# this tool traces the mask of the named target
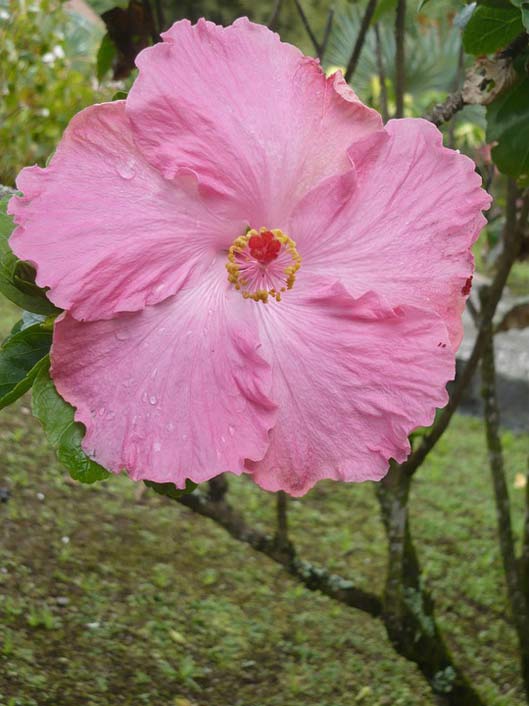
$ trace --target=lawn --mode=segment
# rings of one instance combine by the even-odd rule
[[[122,476],[90,487],[70,482],[48,448],[38,424],[30,415],[28,397],[2,414],[0,432],[0,486],[10,489],[10,501],[0,505],[0,706],[352,706],[435,706],[433,698],[417,669],[393,652],[380,622],[299,586],[277,565],[235,541],[209,521],[149,491],[138,497],[137,486]],[[523,701],[517,662],[515,637],[508,612],[495,531],[495,517],[481,426],[477,420],[459,416],[418,475],[411,502],[413,526],[427,583],[436,598],[438,617],[458,662],[492,706],[521,706]],[[384,578],[385,543],[372,485],[339,485],[323,482],[303,500],[290,503],[291,532],[303,556],[353,578],[363,587],[381,591]],[[259,490],[246,479],[231,480],[232,499],[262,528],[273,526],[274,497]],[[522,516],[523,491],[514,487],[515,474],[525,472],[529,437],[505,432],[510,487],[518,521]],[[14,312],[5,305],[1,312],[5,332]]]

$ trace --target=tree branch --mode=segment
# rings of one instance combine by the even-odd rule
[[[300,0],[295,0],[296,7],[300,16],[301,20],[308,35],[312,43],[317,56],[317,57],[321,57],[321,46],[318,41],[314,33],[306,15],[300,2]]]
[[[380,30],[378,24],[375,24],[374,30],[375,34],[377,71],[378,72],[380,87],[380,101],[381,113],[384,123],[388,121],[389,117],[388,100],[385,69],[383,60],[382,49],[380,34]]]
[[[322,42],[320,48],[319,58],[323,59],[326,51],[332,28],[334,17],[334,10],[335,9],[331,8],[328,13]]]
[[[527,464],[526,482],[525,493],[525,513],[522,543],[522,551],[520,560],[522,579],[522,586],[527,604],[529,605],[529,457],[528,455]]]
[[[510,502],[505,472],[502,444],[499,432],[499,411],[496,396],[496,385],[492,323],[489,319],[484,325],[484,343],[481,369],[482,373],[482,395],[484,403],[484,414],[489,463],[493,484],[500,546],[509,600],[520,647],[520,654],[523,680],[526,693],[529,699],[529,607],[522,589],[521,574],[518,574],[511,518]],[[481,290],[482,308],[486,307],[487,288]]]
[[[398,0],[395,23],[395,39],[396,43],[395,66],[395,83],[396,107],[395,118],[401,118],[404,116],[404,100],[406,76],[405,75],[405,31],[406,9],[406,0]]]
[[[462,110],[465,105],[463,97],[462,90],[458,90],[447,97],[443,103],[436,104],[430,113],[424,115],[424,119],[428,120],[438,127],[442,124],[450,120],[458,111]]]
[[[213,478],[208,482],[209,490],[208,495],[209,499],[215,502],[220,502],[224,499],[227,492],[229,488],[227,479],[225,474],[221,474]]]
[[[280,13],[282,8],[283,0],[276,0],[270,17],[267,23],[268,28],[272,30],[276,30],[278,24]]]
[[[383,619],[388,636],[398,653],[418,665],[437,697],[437,703],[448,706],[483,706],[483,702],[454,663],[436,623],[432,598],[422,584],[420,567],[411,536],[408,512],[408,501],[411,478],[402,472],[402,468],[394,464],[389,473],[376,487],[382,517],[388,540],[388,565],[384,598]]]
[[[277,529],[275,539],[278,545],[283,548],[287,547],[289,543],[288,536],[288,522],[287,507],[288,499],[286,493],[283,491],[278,491],[276,499],[277,517]]]
[[[197,490],[195,491],[181,497],[176,501],[197,513],[213,520],[222,527],[235,539],[250,545],[253,549],[264,554],[287,569],[290,574],[310,590],[318,591],[340,602],[363,611],[375,617],[380,615],[382,607],[380,597],[356,587],[352,582],[340,577],[299,558],[290,542],[282,546],[273,538],[247,525],[244,517],[224,500],[214,502]]]
[[[480,315],[480,325],[473,349],[461,375],[456,382],[450,400],[439,416],[428,435],[424,437],[420,445],[401,466],[405,472],[411,475],[415,473],[446,430],[453,415],[460,403],[466,388],[476,371],[485,343],[487,324],[492,321],[512,267],[520,251],[525,225],[528,219],[529,211],[529,194],[526,193],[517,223],[513,225],[507,210],[507,218],[504,249],[487,299],[487,303]],[[511,184],[509,198],[511,202],[516,200],[516,195]]]
[[[361,23],[356,41],[344,75],[345,81],[349,82],[354,75],[367,34],[368,30],[378,2],[378,0],[369,0],[364,14]]]

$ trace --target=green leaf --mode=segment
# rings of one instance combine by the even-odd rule
[[[33,385],[32,405],[34,414],[41,422],[48,440],[55,450],[58,458],[67,468],[72,478],[84,483],[92,483],[109,477],[110,473],[86,455],[81,446],[85,431],[82,424],[74,421],[74,408],[65,401],[59,395],[49,374],[49,364],[39,370]]]
[[[509,4],[491,3],[486,3],[477,6],[466,26],[463,35],[463,45],[466,52],[474,55],[489,54],[505,47],[524,30],[520,11],[516,8]]]
[[[47,299],[45,291],[35,284],[35,271],[29,263],[19,260],[11,251],[8,240],[14,227],[12,219],[6,212],[8,199],[3,199],[0,203],[0,292],[10,300],[23,309],[34,313],[46,315],[56,315],[60,311]]]
[[[113,95],[111,99],[113,101],[124,100],[128,97],[128,92],[126,91],[120,90],[113,94]]]
[[[502,92],[499,97],[487,107],[487,142],[495,142],[499,143],[491,150],[493,161],[501,172],[515,178],[526,180],[529,173],[529,76],[523,76],[506,91]]]
[[[379,0],[376,7],[371,20],[371,26],[373,26],[383,17],[389,13],[394,11],[397,5],[397,0]],[[426,3],[429,0],[425,0]]]
[[[101,82],[106,74],[111,69],[114,58],[116,54],[116,46],[107,32],[103,37],[97,53],[96,64],[98,81]]]
[[[198,485],[189,480],[186,480],[186,484],[184,489],[178,489],[173,483],[157,483],[145,479],[144,484],[159,494],[175,500],[184,495],[191,493]]]
[[[31,386],[37,374],[46,363],[52,340],[52,331],[43,328],[41,324],[34,324],[10,336],[3,344],[0,349],[0,410],[12,403],[26,392]]]
[[[522,22],[528,33],[529,31],[529,0],[511,0],[511,2],[515,7],[519,8],[521,12]]]

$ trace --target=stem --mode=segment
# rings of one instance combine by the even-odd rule
[[[402,118],[404,114],[405,73],[405,30],[406,8],[406,0],[398,0],[397,7],[395,25],[396,55],[395,53],[395,81],[396,107],[395,118]]]
[[[482,395],[484,402],[484,415],[489,462],[493,483],[499,540],[509,600],[520,647],[520,653],[522,676],[527,697],[529,703],[529,607],[522,589],[521,574],[518,573],[513,535],[509,494],[505,473],[503,452],[499,429],[499,412],[496,395],[496,379],[492,322],[488,321],[485,330],[485,342],[482,361]],[[481,290],[483,306],[488,295],[485,287]]]
[[[377,5],[378,0],[369,0],[363,17],[361,23],[357,38],[349,61],[346,70],[344,77],[346,82],[349,82],[352,78],[357,67],[358,62],[366,37],[369,26]]]
[[[524,229],[529,213],[529,193],[524,199],[518,220],[514,225],[509,214],[512,209],[507,208],[507,221],[505,235],[505,243],[495,277],[491,286],[486,305],[481,313],[481,322],[472,352],[463,370],[454,387],[450,400],[438,418],[428,435],[424,437],[421,444],[402,465],[405,472],[411,475],[415,473],[446,430],[454,413],[459,406],[465,390],[476,370],[485,344],[487,322],[492,321],[498,304],[501,298],[508,276],[521,248]],[[508,197],[508,201],[515,204],[518,193],[515,187],[510,183]]]
[[[379,25],[376,23],[374,28],[376,44],[376,57],[377,67],[380,85],[380,103],[381,113],[384,123],[389,119],[388,99],[385,70],[383,60]]]

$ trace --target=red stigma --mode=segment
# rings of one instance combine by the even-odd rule
[[[250,253],[259,263],[265,265],[276,259],[281,248],[281,242],[275,238],[273,233],[270,231],[265,231],[258,235],[253,235],[248,242]]]
[[[472,284],[473,276],[470,276],[466,281],[462,289],[461,288],[461,293],[464,297],[470,294]]]

